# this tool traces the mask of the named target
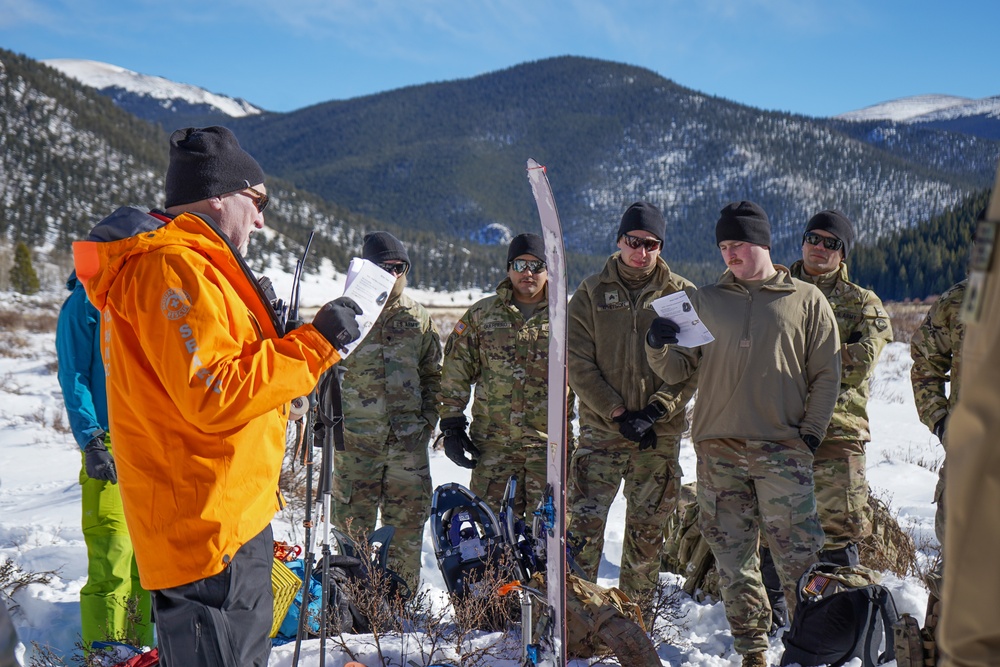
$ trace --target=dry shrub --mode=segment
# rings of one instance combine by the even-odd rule
[[[862,565],[880,572],[890,571],[900,577],[904,577],[915,571],[917,562],[915,545],[911,536],[899,526],[896,516],[888,502],[869,492],[868,499],[868,508],[872,524],[872,533],[859,543],[859,552]]]
[[[58,312],[46,312],[30,313],[23,315],[23,324],[24,328],[33,333],[48,333],[55,330],[58,317]]]
[[[443,344],[452,332],[457,322],[466,311],[465,307],[435,307],[428,307],[428,309],[431,319],[438,331]]]
[[[11,559],[5,559],[0,565],[0,589],[6,596],[10,597],[26,586],[36,583],[45,585],[49,584],[58,571],[31,572],[24,570]]]
[[[26,330],[32,333],[48,333],[55,330],[58,317],[58,311],[45,310],[41,311],[25,311],[24,309],[8,307],[0,310],[0,330],[9,332]]]
[[[930,307],[927,303],[907,302],[886,302],[885,307],[890,317],[895,342],[901,342],[909,344],[913,334],[923,322]]]

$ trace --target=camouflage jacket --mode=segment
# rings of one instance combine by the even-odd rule
[[[656,314],[651,304],[655,299],[694,286],[690,281],[672,272],[660,257],[653,275],[633,304],[627,287],[618,273],[619,253],[615,252],[607,261],[602,271],[585,279],[576,290],[568,305],[567,360],[570,384],[580,399],[580,424],[616,433],[620,428],[610,417],[619,406],[631,411],[643,410],[654,398],[666,408],[667,414],[653,424],[657,435],[681,435],[687,427],[685,408],[695,392],[697,381],[694,376],[676,385],[665,383],[651,368],[645,355],[645,337]]]
[[[547,302],[543,300],[527,321],[512,303],[513,286],[507,277],[496,288],[497,296],[484,298],[470,307],[458,322],[447,340],[439,398],[441,419],[464,415],[471,388],[475,386],[470,437],[476,443],[485,443],[534,441],[540,444],[547,441],[548,362],[549,326]]]
[[[916,407],[920,420],[932,430],[937,422],[949,415],[958,398],[960,385],[962,350],[965,326],[958,317],[968,281],[964,280],[945,291],[931,307],[923,323],[911,338],[911,356],[913,360],[911,379]],[[945,384],[950,381],[950,391],[946,391]]]
[[[429,425],[432,431],[437,422],[436,395],[440,385],[442,351],[439,335],[426,309],[405,294],[386,306],[363,341],[339,366],[346,371],[342,381],[342,392],[346,433],[384,441],[391,430],[398,438],[418,434]]]
[[[883,349],[894,338],[889,317],[878,295],[849,281],[847,265],[842,263],[836,272],[823,276],[810,276],[803,271],[801,260],[792,264],[789,271],[793,277],[817,285],[826,296],[831,306],[837,323],[841,344],[841,371],[840,390],[825,440],[867,442],[871,440],[867,410],[870,393],[869,382]]]

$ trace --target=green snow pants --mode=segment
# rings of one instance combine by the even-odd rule
[[[147,646],[153,646],[153,627],[150,617],[150,594],[141,587],[131,542],[126,526],[119,487],[115,484],[90,478],[86,475],[85,468],[81,468],[80,481],[82,488],[82,528],[88,556],[88,578],[80,593],[81,629],[83,644],[89,648],[95,640],[121,639]],[[130,620],[127,608],[130,598],[136,598],[138,617]]]

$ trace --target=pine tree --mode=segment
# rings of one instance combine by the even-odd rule
[[[14,263],[9,273],[10,285],[18,292],[29,295],[38,292],[40,288],[40,282],[32,264],[31,253],[27,245],[23,241],[18,243],[15,249]]]

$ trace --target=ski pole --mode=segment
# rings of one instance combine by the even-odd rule
[[[322,471],[320,480],[323,502],[322,593],[320,648],[320,667],[325,667],[325,648],[327,635],[328,611],[330,595],[330,529],[332,505],[332,483],[334,450],[345,451],[344,436],[344,417],[341,387],[342,377],[345,371],[339,366],[334,366],[326,375],[324,386],[330,400],[323,400],[331,410],[330,423],[326,431],[323,443]]]
[[[303,584],[298,624],[293,655],[292,667],[298,667],[301,645],[306,629],[306,619],[311,601],[310,583],[315,555],[312,533],[312,507],[314,501],[312,497],[313,457],[313,448],[315,444],[315,431],[316,425],[315,412],[317,408],[313,407],[309,412],[306,427],[306,441],[302,454],[302,464],[306,473],[305,488],[306,505],[305,510],[305,516],[303,521],[306,552],[304,559]]]

